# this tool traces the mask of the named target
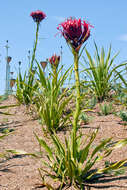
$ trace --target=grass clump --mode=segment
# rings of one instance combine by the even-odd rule
[[[100,110],[101,111],[97,113],[100,115],[104,115],[105,116],[113,113],[114,111],[114,109],[112,103],[108,103],[104,102],[104,103],[99,105]]]

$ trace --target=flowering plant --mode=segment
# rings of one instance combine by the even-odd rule
[[[57,56],[55,53],[53,56],[49,58],[49,62],[51,65],[52,70],[52,74],[51,74],[53,78],[52,82],[54,85],[53,84],[54,88],[57,84],[58,74],[59,72],[57,70],[60,60],[60,56]]]
[[[44,131],[46,132],[46,131],[52,134],[57,131],[70,124],[70,120],[69,118],[71,114],[67,115],[64,114],[65,110],[66,110],[67,106],[71,100],[73,95],[72,94],[65,98],[66,93],[66,89],[63,93],[60,93],[62,87],[69,73],[70,69],[68,69],[61,77],[60,74],[60,70],[56,71],[55,66],[51,73],[52,79],[51,81],[50,78],[46,78],[43,71],[38,62],[37,63],[38,67],[38,71],[37,73],[39,80],[38,82],[37,80],[38,87],[36,90],[36,95],[33,100],[35,105],[36,105],[36,108],[41,120],[41,122],[46,128],[43,127]]]
[[[84,42],[89,38],[90,34],[90,27],[92,27],[87,21],[70,17],[71,18],[66,19],[63,23],[59,24],[59,25],[57,28],[61,33],[65,39],[67,43],[71,48],[74,59],[74,65],[75,77],[76,95],[76,108],[74,114],[73,127],[72,134],[72,138],[74,142],[76,137],[78,119],[80,114],[80,104],[81,100],[80,95],[80,86],[79,69],[79,60],[81,53],[79,56],[79,51]],[[74,145],[75,147],[75,142]]]
[[[35,58],[35,54],[37,46],[38,36],[40,22],[46,17],[45,13],[42,12],[42,11],[36,10],[38,11],[33,12],[32,11],[30,15],[37,24],[36,35],[36,40],[34,45],[32,58],[31,63],[31,68],[32,70],[34,60]]]
[[[80,48],[83,43],[89,38],[90,34],[90,27],[92,27],[92,25],[91,25],[87,22],[85,20],[83,21],[80,19],[78,19],[70,17],[71,18],[69,18],[58,26],[57,29],[60,30],[61,33],[67,42],[68,43],[70,44],[72,48],[73,48],[77,51],[79,51]]]
[[[19,76],[17,78],[16,83],[17,87],[16,96],[19,102],[21,103],[25,103],[27,106],[30,102],[31,104],[32,97],[34,96],[34,92],[37,87],[36,83],[35,85],[34,83],[35,73],[33,65],[35,60],[36,48],[37,50],[38,36],[40,22],[47,16],[41,11],[34,11],[36,12],[32,12],[30,15],[36,23],[37,27],[36,30],[36,37],[33,50],[32,57],[29,70],[28,73],[28,79],[25,71],[24,77],[23,78],[21,74],[19,71]]]

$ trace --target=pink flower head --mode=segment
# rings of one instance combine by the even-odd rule
[[[82,44],[89,38],[90,34],[90,27],[92,27],[89,23],[85,21],[81,21],[81,19],[78,19],[70,17],[71,18],[69,18],[60,24],[59,24],[57,28],[62,34],[65,39],[66,39],[67,43],[69,43],[75,50],[79,50]]]
[[[49,61],[52,67],[53,66],[58,67],[59,62],[60,60],[60,56],[57,56],[55,53],[50,59],[49,57]]]
[[[31,13],[30,16],[32,16],[33,20],[38,23],[39,23],[46,17],[45,13],[41,12],[43,11],[38,10],[36,11]]]

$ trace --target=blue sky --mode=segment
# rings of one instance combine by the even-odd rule
[[[6,52],[5,47],[7,39],[9,42],[9,55],[12,56],[11,71],[15,71],[14,75],[15,77],[18,67],[18,61],[22,61],[22,72],[28,67],[28,50],[32,50],[33,45],[35,37],[35,28],[36,26],[31,17],[29,16],[31,12],[39,9],[43,11],[47,15],[46,19],[42,21],[40,28],[39,35],[39,42],[37,50],[37,58],[39,62],[47,58],[51,57],[53,53],[60,54],[60,47],[63,46],[63,63],[65,68],[72,64],[72,57],[71,53],[68,48],[64,39],[60,35],[54,36],[58,33],[57,28],[58,24],[68,17],[73,16],[77,18],[81,18],[89,21],[94,27],[91,31],[91,36],[87,42],[87,48],[93,56],[94,48],[93,41],[95,40],[99,48],[103,45],[107,50],[111,42],[113,54],[120,50],[120,53],[116,60],[115,64],[118,64],[123,61],[127,59],[127,0],[77,0],[79,1],[71,0],[66,0],[62,1],[54,0],[24,0],[20,1],[16,0],[5,0],[1,1],[0,10],[0,55],[0,94],[4,93],[5,85],[5,60]]]

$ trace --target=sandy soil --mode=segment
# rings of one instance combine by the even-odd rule
[[[41,130],[41,126],[38,121],[33,119],[30,114],[27,113],[25,106],[20,106],[8,109],[9,113],[14,114],[10,116],[0,114],[0,135],[2,135],[2,129],[11,129],[15,131],[0,142],[0,152],[4,152],[7,149],[14,149],[23,150],[30,153],[39,151],[39,146],[33,132],[46,138],[43,134]],[[38,168],[42,166],[40,161],[29,156],[23,156],[19,155],[15,156],[11,155],[6,159],[2,158],[0,164],[0,190],[28,190],[43,189],[47,189],[37,186],[40,184],[41,186],[41,180],[38,172]],[[93,117],[91,122],[87,125],[80,128],[81,131],[86,134],[98,127],[100,127],[99,133],[98,133],[96,142],[100,140],[107,137],[113,137],[113,140],[116,141],[127,137],[127,127],[120,124],[121,119],[113,115],[103,116],[99,116],[94,112],[89,114]],[[105,189],[114,190],[127,190],[127,172],[123,175],[114,177],[109,177],[105,179],[99,181],[99,183],[95,183],[90,185],[90,190],[101,189],[101,190]],[[116,151],[113,155],[109,157],[109,160],[114,161],[122,159],[127,158],[127,146],[123,148]],[[0,105],[4,105],[15,104],[16,102],[15,98],[12,95],[9,99],[4,101]],[[58,132],[58,136],[63,140],[65,135],[67,136],[69,132],[68,130],[64,131]],[[69,189],[74,189],[73,187]]]

